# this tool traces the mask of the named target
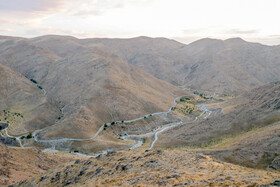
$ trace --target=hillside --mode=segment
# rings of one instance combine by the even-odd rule
[[[61,158],[59,154],[78,155],[83,159],[87,156],[103,155],[84,161],[61,163],[56,169],[32,179],[17,184],[14,186],[47,186],[138,185],[230,185],[264,185],[272,183],[279,177],[280,145],[280,46],[269,46],[247,42],[239,38],[225,40],[205,39],[199,40],[188,45],[164,38],[141,37],[128,39],[80,39],[69,36],[48,35],[29,39],[0,36],[0,141],[8,145],[27,147],[25,149],[0,147],[4,151],[2,168],[6,169],[7,162],[12,172],[17,174],[15,167],[21,171],[33,167],[30,177],[42,172],[37,161],[43,159],[42,164],[49,162],[51,167],[58,163],[39,151],[28,147],[35,147]],[[1,172],[6,184],[14,180]],[[20,154],[34,154],[29,158],[18,158]],[[250,169],[232,164],[255,168]],[[11,153],[15,156],[6,157]],[[33,164],[29,159],[36,160]]]
[[[33,148],[23,148],[7,147],[0,143],[0,186],[7,186],[26,179],[29,179],[37,175],[45,172],[51,168],[56,166],[59,163],[69,161],[72,159],[65,157],[56,157],[47,155],[43,153],[37,149]]]
[[[80,138],[87,138],[92,137],[103,124],[118,120],[133,119],[151,113],[168,110],[173,103],[174,98],[185,93],[178,88],[170,84],[160,80],[148,74],[115,55],[100,50],[95,48],[81,47],[76,38],[59,36],[47,36],[31,39],[14,39],[9,38],[2,41],[2,46],[0,43],[0,58],[4,64],[21,73],[30,79],[34,79],[46,91],[46,95],[58,103],[62,113],[54,126],[46,129],[40,134],[47,138],[63,137]]]
[[[186,123],[173,129],[163,134],[158,146],[177,147],[184,146],[192,148],[207,148],[214,149],[214,155],[228,161],[252,167],[264,168],[273,165],[273,160],[278,159],[279,153],[279,146],[280,140],[279,135],[280,107],[280,82],[276,82],[252,90],[234,99],[220,103],[217,107],[222,108],[221,112],[216,112],[205,120],[201,120],[191,123]],[[275,169],[279,169],[276,163]],[[209,109],[211,108],[211,104],[209,102]],[[172,136],[172,141],[169,140]]]
[[[59,114],[59,110],[55,102],[45,96],[43,91],[40,89],[33,83],[25,77],[18,73],[5,66],[0,64],[0,121],[10,123],[8,130],[9,134],[14,135],[26,134],[33,131],[53,124]]]
[[[29,39],[5,37],[0,42],[0,60],[4,63],[26,75],[39,81],[47,74],[48,68],[52,62],[60,59],[67,59],[70,54],[79,52],[78,51],[98,49],[111,55],[114,54],[133,65],[139,67],[157,78],[168,82],[174,85],[189,89],[207,91],[214,93],[232,95],[236,95],[271,82],[280,81],[279,66],[280,57],[279,46],[267,46],[260,44],[247,42],[239,38],[235,38],[224,40],[209,39],[209,38],[199,40],[187,45],[171,40],[164,38],[158,38],[140,37],[128,39],[109,39],[103,38],[83,39],[79,39],[69,36],[64,36],[48,35]],[[39,71],[35,71],[34,67],[28,66],[24,67],[19,64],[23,63],[28,64],[36,62]],[[15,50],[19,53],[16,58],[11,55]],[[36,50],[33,54],[29,56],[29,49]],[[19,57],[27,60],[19,62]],[[27,52],[20,51],[24,46]]]
[[[184,150],[176,150],[174,151],[160,151],[138,152],[111,152],[106,155],[102,155],[95,158],[91,158],[87,160],[78,160],[68,163],[62,165],[53,170],[29,180],[23,181],[12,186],[89,186],[166,186],[251,186],[266,185],[274,183],[276,179],[280,177],[280,173],[250,169],[218,161],[208,156],[191,152]]]
[[[98,47],[104,50],[109,51],[120,56],[132,64],[141,68],[158,78],[166,81],[170,83],[184,87],[223,94],[236,95],[249,90],[268,83],[280,80],[279,68],[280,58],[279,46],[267,46],[256,43],[247,42],[239,38],[234,38],[226,40],[204,39],[199,40],[187,45],[182,44],[173,40],[169,40],[164,38],[157,38],[140,37],[129,39],[86,39],[82,40],[83,45]]]

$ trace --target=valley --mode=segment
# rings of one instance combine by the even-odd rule
[[[4,160],[0,168],[0,177],[1,185],[26,186],[46,186],[139,185],[147,185],[224,186],[252,186],[276,184],[280,177],[280,101],[279,46],[267,46],[260,44],[247,42],[239,38],[225,40],[205,39],[199,40],[188,45],[164,38],[139,37],[128,39],[105,39],[100,38],[80,39],[69,36],[48,35],[34,38],[21,38],[0,36],[0,143]],[[9,177],[3,172],[7,165],[15,173],[15,165],[19,173],[28,170],[33,174],[25,175],[21,178]],[[37,162],[19,158],[22,154],[33,159],[52,164],[42,169]]]

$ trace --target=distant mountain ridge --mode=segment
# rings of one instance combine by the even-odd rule
[[[226,40],[206,39],[199,40],[187,45],[171,40],[159,38],[154,38],[140,37],[125,40],[123,39],[85,39],[81,41],[86,44],[92,46],[97,46],[125,58],[129,62],[143,69],[158,78],[173,84],[195,89],[199,89],[222,94],[237,94],[268,83],[280,80],[279,68],[280,62],[280,46],[267,46],[260,44],[247,42],[239,38],[235,38]]]
[[[80,39],[70,36],[64,36],[48,35],[29,39],[6,37],[2,36],[6,42],[2,42],[2,46],[16,41],[20,43],[24,41],[29,45],[44,49],[45,53],[52,53],[47,55],[50,58],[55,59],[64,58],[68,55],[74,52],[85,49],[98,49],[109,54],[114,54],[126,61],[142,69],[160,79],[179,86],[209,91],[213,93],[224,94],[238,94],[268,83],[280,80],[280,46],[268,46],[257,43],[247,42],[240,38],[233,38],[225,40],[212,39],[208,38],[199,40],[187,45],[165,38],[158,38],[140,37],[128,39],[110,39],[102,38]],[[3,47],[0,46],[0,52]]]

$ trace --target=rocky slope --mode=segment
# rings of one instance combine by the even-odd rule
[[[184,92],[172,85],[155,78],[117,56],[107,53],[95,48],[85,47],[73,40],[78,40],[72,37],[52,36],[46,36],[32,39],[1,37],[0,44],[0,57],[2,63],[19,72],[30,79],[34,80],[46,91],[46,95],[58,103],[63,114],[60,114],[55,126],[41,133],[47,138],[63,137],[82,138],[88,138],[94,135],[101,125],[117,120],[132,119],[150,113],[167,110],[173,104],[173,100],[176,96],[183,95]]]
[[[280,172],[273,172],[250,169],[222,162],[205,155],[191,152],[184,150],[176,150],[174,151],[160,151],[138,152],[113,152],[83,161],[79,160],[65,164],[64,165],[44,174],[42,174],[30,180],[24,181],[12,186],[145,186],[149,185],[156,186],[245,186],[250,186],[265,185],[273,183],[280,177]]]
[[[27,133],[53,124],[59,114],[59,110],[55,102],[45,96],[43,91],[40,89],[33,83],[25,77],[18,73],[5,66],[0,64],[0,121],[5,122],[11,123],[8,129],[9,134],[14,135],[26,134]]]
[[[109,54],[114,54],[126,61],[142,69],[156,77],[167,82],[189,88],[230,95],[234,94],[236,95],[241,93],[268,83],[280,80],[279,67],[280,59],[279,46],[267,46],[260,44],[247,42],[239,38],[234,38],[226,40],[206,39],[199,40],[187,45],[171,40],[164,38],[158,38],[140,37],[129,39],[79,39],[68,36],[60,36],[50,35],[30,39],[2,37],[2,46],[0,43],[0,61],[11,64],[22,72],[24,68],[24,73],[34,77],[40,81],[47,72],[47,67],[55,60],[66,58],[68,55],[84,49],[98,49]],[[15,50],[24,56],[29,53],[18,50],[24,46],[27,49],[32,48],[36,48],[36,53],[28,56],[29,61],[25,61],[28,65],[34,61],[39,65],[37,68],[44,72],[39,73],[33,70],[27,70],[27,67],[18,67],[13,61],[19,59],[12,56],[11,53]]]
[[[144,145],[135,151],[115,152],[86,161],[79,161],[64,164],[55,170],[31,180],[16,184],[22,186],[56,186],[71,185],[75,186],[110,185],[220,185],[239,186],[269,184],[279,178],[280,136],[280,82],[271,82],[280,80],[279,61],[280,57],[279,46],[266,46],[259,44],[246,42],[239,38],[224,40],[203,39],[187,45],[163,38],[140,37],[131,39],[81,39],[65,36],[46,36],[29,39],[0,36],[0,115],[2,121],[11,123],[8,130],[2,131],[2,136],[26,134],[41,129],[35,136],[40,139],[73,138],[85,139],[91,137],[106,123],[137,118],[155,112],[167,111],[174,104],[173,100],[178,96],[187,94],[187,102],[193,99],[193,95],[180,89],[174,85],[197,90],[194,103],[183,103],[168,114],[147,117],[137,121],[112,125],[100,133],[96,139],[84,141],[59,141],[46,145],[29,139],[24,141],[26,146],[48,147],[76,152],[91,153],[109,149],[126,150],[136,143],[132,139],[124,140],[119,136],[128,134],[142,140]],[[157,128],[174,123],[179,123],[160,133],[154,148],[177,148],[170,151],[141,152],[150,146]],[[217,94],[232,95],[243,93],[237,97],[223,101],[200,94],[200,90],[212,93],[215,98]],[[29,158],[17,158],[23,150],[19,150],[13,161],[12,156],[3,161],[3,169],[10,160],[15,163],[18,159],[25,166],[31,167]],[[221,160],[251,167],[271,170],[271,172],[255,170],[241,167],[215,160],[212,156]],[[33,155],[30,159],[36,160],[41,158],[41,153],[27,148]],[[0,137],[0,141],[16,145],[15,140]],[[203,103],[212,111],[208,115],[200,115],[205,109]],[[9,148],[3,148],[3,159],[8,155]],[[175,150],[179,147],[187,147],[195,151]],[[1,128],[6,128],[8,123],[0,123]]]
[[[279,136],[280,106],[280,82],[276,82],[254,89],[239,97],[221,104],[218,106],[226,109],[229,105],[231,108],[212,115],[207,120],[199,120],[193,123],[183,124],[184,125],[172,129],[162,135],[162,139],[158,142],[163,146],[174,147],[183,146],[187,146],[195,148],[212,148],[220,151],[213,153],[217,156],[219,155],[228,161],[252,167],[264,168],[273,165],[273,160],[278,158],[280,150],[279,147],[280,140]],[[275,168],[279,168],[276,163]],[[169,140],[172,136],[172,141]]]
[[[226,40],[205,39],[199,40],[188,45],[181,44],[175,41],[162,38],[157,38],[140,37],[129,39],[83,39],[82,43],[89,46],[94,46],[118,55],[125,59],[132,64],[141,68],[160,79],[167,81],[173,84],[189,88],[232,95],[240,93],[265,84],[271,82],[280,80],[279,67],[280,59],[279,46],[267,46],[256,43],[247,42],[239,38],[235,38]]]
[[[37,175],[45,172],[49,169],[56,166],[59,163],[69,161],[72,159],[65,157],[56,157],[47,155],[43,153],[37,149],[33,148],[23,148],[7,147],[0,143],[0,186],[6,186],[27,179],[31,178]]]
[[[57,61],[42,84],[49,94],[53,96],[56,100],[60,101],[65,105],[64,112],[64,118],[53,128],[56,133],[47,137],[75,137],[77,138],[90,137],[98,130],[100,126],[106,123],[118,120],[133,119],[153,112],[166,111],[172,104],[173,100],[176,96],[185,94],[181,90],[165,82],[159,80],[139,69],[129,64],[116,56],[112,56],[97,50],[83,50],[72,54],[74,55],[65,60]]]

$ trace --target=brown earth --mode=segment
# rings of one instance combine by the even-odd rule
[[[13,70],[6,66],[0,64],[0,120],[3,122],[9,122],[10,124],[8,131],[10,135],[26,134],[27,133],[53,124],[59,113],[59,110],[56,103],[52,100],[46,97],[42,91],[38,87],[25,77],[19,73]]]
[[[26,181],[21,182],[13,186],[90,186],[176,186],[180,185],[189,186],[253,186],[271,184],[280,177],[280,172],[275,172],[251,169],[219,161],[203,154],[199,154],[184,150],[178,150],[162,151],[139,152],[113,152],[83,161],[79,160],[64,164],[48,172]]]
[[[8,147],[0,143],[0,186],[7,186],[26,179],[29,179],[39,174],[44,173],[50,169],[60,164],[65,162],[69,162],[73,157],[61,156],[59,157],[55,156],[51,156],[41,152],[40,150],[33,148],[26,148]]]

